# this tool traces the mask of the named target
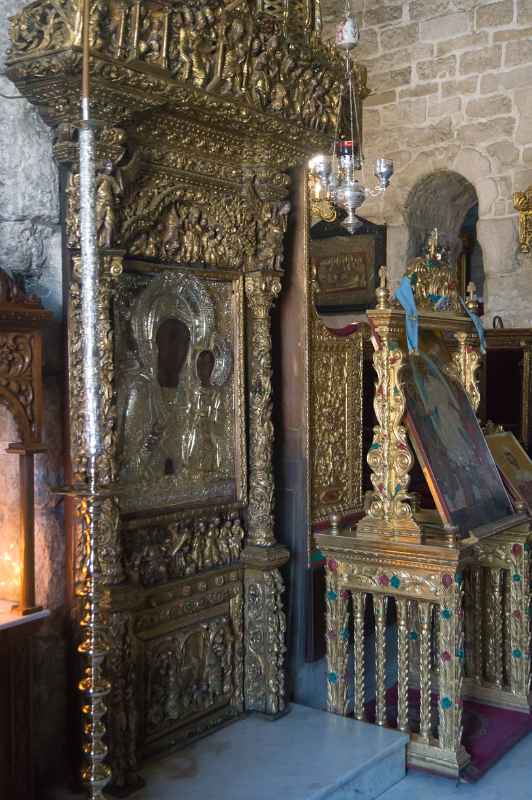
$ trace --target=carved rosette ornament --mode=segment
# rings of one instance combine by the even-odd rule
[[[255,273],[245,276],[245,286],[251,331],[248,354],[249,372],[249,460],[250,467],[248,519],[248,542],[266,547],[275,543],[273,528],[274,486],[272,459],[274,430],[272,420],[272,377],[270,311],[274,301],[281,289],[281,282],[278,274]]]

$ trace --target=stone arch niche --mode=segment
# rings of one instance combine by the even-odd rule
[[[432,229],[437,227],[441,243],[448,248],[451,260],[456,263],[462,250],[462,243],[460,235],[463,224],[471,210],[478,205],[478,197],[474,185],[458,172],[443,170],[429,174],[420,179],[411,190],[406,200],[404,214],[408,230],[407,261],[422,254],[425,242]]]

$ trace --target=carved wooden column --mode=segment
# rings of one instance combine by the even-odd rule
[[[343,715],[347,715],[347,680],[348,646],[350,637],[349,628],[349,609],[350,591],[340,588],[338,579],[330,562],[326,574],[326,600],[327,674],[327,710],[332,713]],[[357,599],[356,603],[355,614],[360,605]],[[363,595],[358,595],[359,599]]]
[[[262,546],[269,546],[275,543],[273,528],[274,489],[272,457],[273,453],[272,392],[271,378],[272,374],[271,350],[270,311],[274,301],[281,289],[280,275],[258,272],[246,276],[245,287],[251,330],[248,359],[249,399],[249,431],[250,439],[249,448],[250,476],[248,530],[248,542]]]
[[[439,671],[439,748],[453,754],[457,764],[465,763],[467,756],[461,743],[462,735],[462,698],[464,643],[463,606],[462,608],[463,593],[461,572],[456,575],[448,577],[446,583],[446,597],[439,607],[439,635],[438,639]]]
[[[419,542],[421,537],[419,527],[414,518],[407,494],[413,458],[403,421],[405,410],[405,398],[399,374],[407,358],[399,343],[404,330],[404,313],[387,308],[386,289],[380,288],[379,308],[367,313],[374,330],[374,365],[377,375],[374,403],[377,424],[374,429],[374,437],[367,456],[374,492],[368,513],[357,525],[357,536],[370,537],[384,533],[400,537],[406,541]]]
[[[282,604],[283,582],[279,569],[289,558],[288,550],[276,543],[273,527],[274,485],[272,457],[273,446],[270,309],[281,288],[280,274],[257,272],[246,275],[245,284],[250,332],[248,337],[249,467],[248,538],[243,554],[245,569],[245,597],[244,618],[245,658],[244,697],[246,709],[273,715],[283,712],[286,706],[284,664],[286,622]]]
[[[507,546],[510,558],[510,601],[509,605],[510,627],[508,639],[510,655],[508,659],[511,673],[507,676],[510,690],[513,694],[526,698],[529,692],[530,680],[530,542],[515,541]]]

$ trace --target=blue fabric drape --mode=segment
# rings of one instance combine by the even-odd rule
[[[407,343],[409,352],[418,352],[419,332],[418,314],[412,287],[409,278],[404,276],[394,296],[398,300],[405,312],[405,320]]]
[[[460,298],[462,306],[473,323],[476,329],[480,342],[480,349],[482,354],[486,353],[485,333],[483,325],[478,315],[474,313],[468,308],[466,304],[462,298]]]

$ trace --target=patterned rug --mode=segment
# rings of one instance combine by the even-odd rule
[[[475,782],[480,778],[519,741],[532,731],[532,715],[518,711],[499,708],[474,701],[464,701],[463,714],[463,743],[472,760],[461,775],[466,782]],[[411,689],[409,693],[409,723],[412,731],[419,730],[419,690]],[[397,688],[393,687],[387,690],[387,713],[389,727],[395,727],[397,715]],[[435,734],[438,709],[438,695],[434,692],[431,699],[433,727]],[[366,719],[372,723],[375,719],[375,700],[366,704]]]

